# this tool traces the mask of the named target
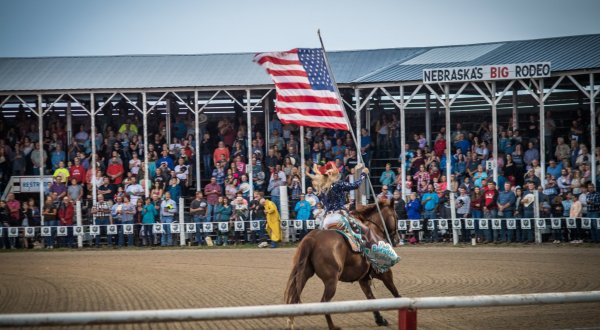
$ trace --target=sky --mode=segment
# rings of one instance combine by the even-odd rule
[[[192,0],[0,0],[0,57],[77,56],[143,54],[195,54],[286,50],[298,47],[320,47],[316,31],[321,28],[326,50],[341,50],[433,46],[517,40],[600,33],[600,1],[594,0],[478,0],[380,0],[347,1],[327,0],[304,0],[300,1],[268,0],[243,1],[225,0],[206,1]]]

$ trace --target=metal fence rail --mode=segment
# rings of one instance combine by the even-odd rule
[[[10,314],[0,315],[0,326],[77,325],[165,322],[204,321],[282,317],[349,313],[374,311],[378,310],[425,309],[508,306],[600,302],[600,291],[580,292],[496,295],[437,297],[409,298],[399,298],[319,303],[310,303],[294,305],[272,305],[214,308],[161,310],[119,311],[91,312],[23,314]]]

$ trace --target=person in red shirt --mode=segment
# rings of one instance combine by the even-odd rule
[[[57,212],[60,226],[64,226],[68,227],[67,230],[67,235],[61,243],[62,247],[69,247],[69,248],[73,247],[73,230],[72,225],[73,227],[74,208],[69,197],[65,196],[60,204]]]
[[[85,181],[84,180],[86,176],[86,172],[84,167],[81,164],[79,158],[75,158],[74,163],[69,169],[70,176],[69,179],[72,180],[72,179],[76,179],[78,184],[80,184]]]
[[[107,168],[106,173],[109,178],[110,178],[112,183],[117,185],[121,184],[123,177],[124,173],[124,169],[122,164],[119,161],[116,156],[113,156],[108,167]]]
[[[485,218],[497,218],[497,199],[499,194],[493,181],[489,181],[484,191],[484,207],[483,209]]]
[[[216,163],[222,160],[221,156],[224,156],[225,161],[228,162],[230,161],[230,154],[229,149],[224,145],[226,144],[222,141],[218,142],[218,146],[214,151],[213,156],[213,160],[216,166]]]

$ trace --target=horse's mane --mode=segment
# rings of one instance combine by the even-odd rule
[[[365,205],[361,205],[357,206],[355,212],[360,215],[364,217],[368,217],[372,215],[373,213],[377,213],[378,212],[377,208],[377,204],[378,204],[381,209],[385,208],[386,207],[393,207],[393,205],[391,201],[378,201],[376,204],[374,203],[369,204]]]

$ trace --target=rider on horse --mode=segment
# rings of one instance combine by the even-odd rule
[[[399,258],[390,244],[377,238],[366,225],[361,222],[356,220],[345,208],[347,192],[357,189],[364,180],[369,172],[367,168],[363,168],[359,179],[351,183],[341,180],[339,170],[334,162],[331,161],[320,167],[314,166],[314,174],[307,173],[312,180],[312,184],[323,204],[326,212],[322,227],[324,229],[334,229],[346,234],[346,236],[350,239],[349,235],[353,235],[357,240],[360,246],[360,250],[355,252],[361,252],[371,263],[374,269],[378,272],[384,272],[398,262]],[[363,166],[359,164],[354,168],[358,170]]]

